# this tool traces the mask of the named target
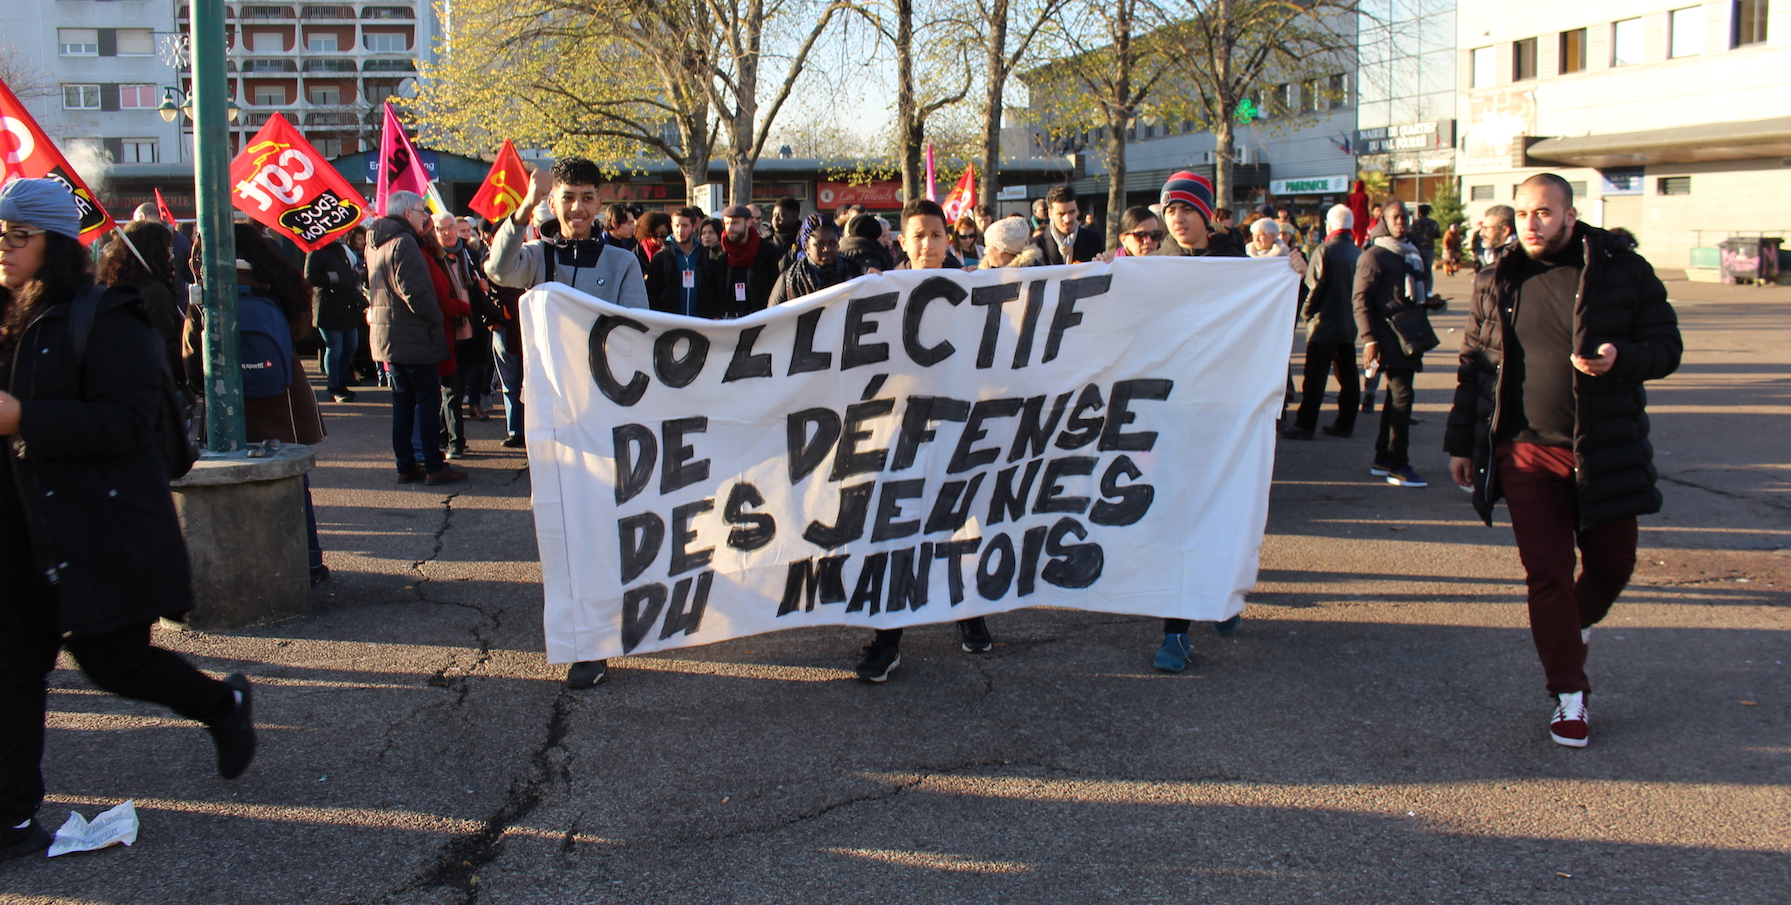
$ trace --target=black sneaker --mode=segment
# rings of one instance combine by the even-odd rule
[[[856,668],[856,676],[862,681],[873,683],[885,682],[889,675],[900,663],[899,646],[873,644],[863,648],[864,656]]]
[[[523,436],[519,434],[511,434],[504,439],[500,445],[506,448],[521,449],[526,448],[526,442]]]
[[[1373,413],[1375,410],[1376,399],[1374,393],[1368,393],[1363,396],[1360,411],[1363,413]]]
[[[330,578],[330,571],[326,565],[319,565],[310,569],[310,585],[314,587]]]
[[[1326,425],[1319,428],[1323,433],[1329,436],[1346,439],[1353,437],[1353,430],[1340,430],[1331,425]]]
[[[993,645],[992,637],[982,616],[969,619],[960,620],[957,625],[960,636],[962,650],[969,653],[981,653],[989,651]]]
[[[1310,441],[1315,439],[1315,435],[1313,431],[1283,425],[1278,428],[1278,433],[1281,438],[1289,440]]]
[[[0,830],[0,861],[29,856],[47,850],[53,842],[53,835],[33,818],[26,826],[21,828],[7,827]]]
[[[575,662],[569,667],[565,681],[565,686],[570,689],[581,689],[593,687],[604,679],[607,673],[607,660],[594,660]]]
[[[246,771],[255,754],[256,739],[252,716],[252,693],[249,681],[243,674],[232,674],[222,681],[235,692],[237,698],[234,708],[223,720],[207,725],[217,747],[218,769],[220,776],[228,780],[236,779]]]

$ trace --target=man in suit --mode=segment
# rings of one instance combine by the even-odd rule
[[[1104,241],[1097,231],[1079,226],[1080,211],[1078,196],[1069,184],[1060,184],[1050,189],[1045,198],[1048,213],[1046,226],[1032,242],[1044,253],[1047,264],[1083,263],[1097,260],[1104,251]]]

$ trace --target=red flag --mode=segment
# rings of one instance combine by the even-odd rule
[[[163,222],[171,229],[175,228],[178,222],[158,188],[154,188],[154,194],[158,213]]]
[[[506,139],[491,170],[479,190],[467,205],[489,221],[496,222],[514,213],[526,197],[530,177],[511,141]]]
[[[942,205],[947,221],[948,227],[961,217],[972,214],[977,204],[976,186],[974,165],[970,165],[966,170],[951,192],[947,196]]]
[[[0,186],[20,178],[48,178],[62,183],[74,196],[80,217],[81,241],[89,244],[115,227],[115,222],[5,83],[0,80]]]
[[[322,247],[363,221],[368,206],[343,176],[277,112],[231,164],[232,200],[234,206],[309,252]]]

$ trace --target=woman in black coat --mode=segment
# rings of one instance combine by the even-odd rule
[[[51,837],[33,818],[45,795],[41,772],[47,679],[62,648],[69,651],[92,682],[107,691],[163,705],[208,727],[217,745],[219,773],[233,779],[246,769],[255,749],[248,681],[239,674],[221,682],[204,675],[179,656],[149,644],[155,620],[191,609],[190,566],[168,486],[166,466],[152,441],[162,396],[164,344],[146,320],[135,292],[121,286],[101,290],[84,355],[77,361],[69,336],[70,314],[91,283],[72,194],[51,180],[17,180],[0,192],[0,433],[8,441],[0,465],[0,630],[0,861],[47,848]]]
[[[314,324],[323,335],[326,347],[324,368],[328,390],[336,402],[353,402],[356,396],[349,386],[353,376],[353,363],[359,343],[359,330],[366,325],[365,313],[368,303],[364,290],[364,278],[357,272],[346,245],[338,240],[309,253],[304,264],[304,281],[312,287]]]

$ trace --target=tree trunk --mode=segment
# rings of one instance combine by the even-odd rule
[[[1234,133],[1233,122],[1228,115],[1217,119],[1213,132],[1215,138],[1214,207],[1230,207],[1230,171]]]
[[[983,115],[982,169],[978,191],[978,202],[994,209],[995,199],[999,191],[1000,135],[1004,111],[1003,94],[1007,72],[1006,47],[1009,0],[994,0],[986,14],[989,30],[986,54],[986,90]]]
[[[1108,250],[1119,246],[1120,219],[1126,207],[1127,145],[1130,118],[1123,110],[1109,117],[1110,136],[1106,164],[1110,181],[1108,197],[1105,235]]]
[[[917,104],[911,51],[913,34],[913,0],[897,0],[896,7],[897,22],[896,43],[898,70],[898,103],[896,131],[900,150],[904,202],[924,197],[922,166],[922,146],[924,142],[924,123],[919,121],[916,115]]]

